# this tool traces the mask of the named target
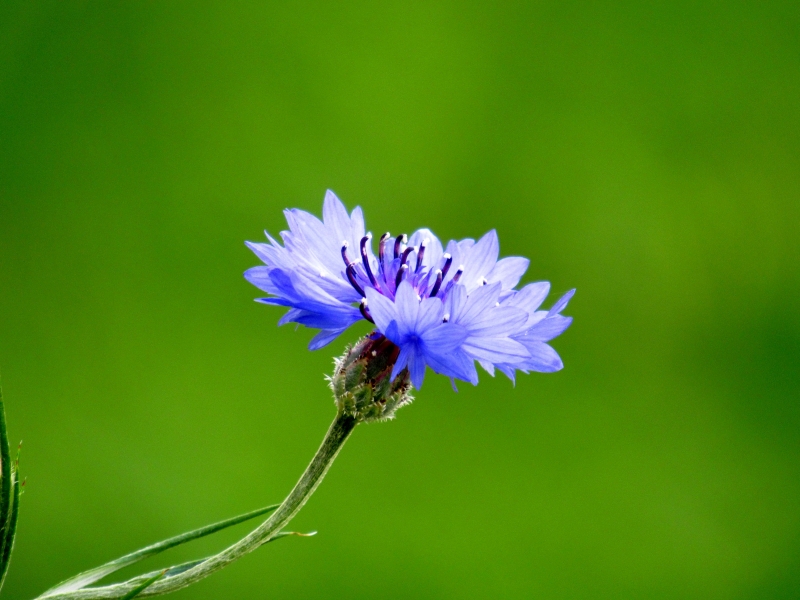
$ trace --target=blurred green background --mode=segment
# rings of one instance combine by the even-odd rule
[[[567,366],[562,373],[483,380],[454,394],[445,379],[429,376],[415,403],[391,423],[360,427],[293,528],[321,533],[268,546],[175,598],[800,598],[800,12],[796,2],[572,3],[206,3],[3,2],[0,6],[0,361],[12,439],[25,439],[21,473],[27,477],[18,541],[5,593],[8,598],[30,598],[65,577],[159,539],[283,499],[310,458],[335,411],[322,375],[357,329],[321,352],[306,351],[311,331],[275,327],[282,310],[257,304],[241,272],[258,263],[242,243],[285,228],[281,208],[300,207],[319,214],[327,186],[351,206],[362,205],[372,232],[404,232],[426,225],[446,239],[499,230],[502,254],[532,257],[526,281],[549,279],[556,294],[577,286],[573,327],[555,343]],[[150,568],[212,553],[248,530],[240,528],[143,565]]]

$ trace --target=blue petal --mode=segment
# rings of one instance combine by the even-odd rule
[[[492,230],[486,234],[470,249],[465,266],[464,277],[465,279],[464,284],[470,290],[481,284],[481,280],[486,277],[496,264],[499,253],[499,243],[496,231]]]
[[[352,312],[340,311],[329,311],[331,310],[319,311],[302,310],[298,316],[292,319],[293,321],[310,328],[327,329],[343,329],[348,327],[362,318],[360,312],[351,306]]]
[[[566,317],[559,315],[553,315],[544,319],[531,328],[525,335],[528,339],[545,342],[549,341],[561,334],[572,324],[572,317]]]
[[[269,272],[270,280],[276,289],[275,294],[279,297],[259,300],[268,303],[289,306],[305,311],[304,318],[319,319],[312,324],[310,321],[302,323],[308,326],[330,329],[334,328],[347,327],[361,318],[358,309],[337,300],[303,278],[291,273],[286,273],[279,269],[274,269]]]
[[[358,238],[359,242],[361,238],[365,235],[365,223],[362,210],[360,206],[356,206],[353,210],[350,217],[350,222],[352,234],[354,238]]]
[[[449,316],[451,321],[455,321],[464,312],[467,302],[467,292],[465,286],[457,284],[452,287],[446,299],[445,311]]]
[[[255,302],[261,303],[273,306],[278,306],[292,308],[294,303],[284,298],[267,297],[265,298],[256,298]]]
[[[494,366],[491,362],[480,360],[478,362],[483,369],[486,370],[493,378],[495,375],[495,370]]]
[[[531,341],[524,343],[531,355],[531,358],[523,363],[525,369],[541,372],[554,372],[563,369],[563,363],[554,349],[548,345],[542,342]]]
[[[466,352],[472,357],[478,360],[488,361],[496,364],[505,363],[517,363],[532,357],[525,345],[509,338],[475,337],[470,337],[464,342],[463,347]]]
[[[517,285],[529,266],[530,261],[526,258],[520,257],[509,257],[501,259],[497,262],[486,278],[489,283],[498,281],[502,283],[502,290],[509,290],[513,288]]]
[[[423,383],[425,372],[425,367],[426,367],[424,359],[418,351],[414,351],[409,360],[409,369],[412,385],[417,389],[421,389]]]
[[[501,289],[501,283],[496,283],[480,286],[469,294],[464,310],[457,315],[451,315],[454,319],[468,327],[470,323],[478,320],[497,303]]]
[[[474,365],[474,361],[462,349],[456,349],[448,353],[435,355],[427,353],[426,358],[428,364],[435,372],[453,378],[457,378],[468,382],[474,385],[478,384],[478,375]]]
[[[325,346],[331,342],[345,330],[339,329],[336,330],[322,330],[313,337],[308,346],[310,350],[316,350]]]
[[[391,376],[392,381],[405,369],[413,353],[413,348],[409,347],[401,347],[397,360],[393,368]]]
[[[467,330],[459,325],[450,323],[446,323],[426,331],[420,332],[420,337],[424,343],[427,353],[438,356],[445,355],[461,345],[467,338]]]
[[[296,321],[296,318],[300,317],[304,311],[297,309],[291,309],[284,315],[279,319],[278,324],[280,326]]]
[[[279,293],[278,289],[272,281],[269,276],[272,269],[270,267],[262,266],[253,267],[244,272],[244,276],[247,281],[253,285],[266,292],[275,295]]]
[[[301,210],[293,209],[285,211],[285,215],[291,230],[283,235],[286,248],[298,262],[302,262],[312,269],[323,269],[330,274],[339,274],[344,269],[340,253],[342,241],[335,232],[333,228],[327,227],[313,215]]]
[[[326,227],[330,229],[341,246],[342,241],[345,241],[352,245],[352,235],[349,216],[343,204],[331,190],[327,190],[326,193],[323,206],[323,221]]]
[[[537,310],[549,293],[550,287],[550,282],[537,282],[525,286],[518,292],[503,302],[504,305],[515,306],[523,309],[532,314]]]
[[[570,300],[574,295],[577,289],[572,289],[562,296],[556,303],[548,312],[548,316],[551,316],[561,312],[567,305]]]
[[[404,343],[406,338],[399,330],[398,324],[396,320],[392,320],[389,324],[386,330],[383,332],[386,337],[396,345],[401,346],[401,348]]]
[[[419,310],[420,300],[417,293],[409,282],[404,280],[399,284],[395,297],[395,303],[399,327],[402,333],[404,333],[415,330],[416,323]]]
[[[528,314],[523,310],[513,307],[502,306],[492,309],[478,319],[469,326],[470,335],[487,337],[492,336],[508,336],[523,331],[528,320]]]
[[[366,288],[365,292],[367,300],[367,306],[374,321],[378,329],[385,334],[391,322],[397,320],[397,313],[395,304],[390,300],[372,288]]]
[[[442,324],[444,309],[444,304],[437,298],[425,298],[419,305],[417,320],[414,330],[420,333],[438,326]]]
[[[270,251],[270,247],[268,244],[260,243],[245,242],[246,246],[261,260],[266,264],[271,265],[273,261]]]
[[[516,371],[513,367],[506,365],[496,365],[497,369],[509,378],[515,386],[515,377]]]
[[[317,306],[343,307],[348,305],[327,293],[309,280],[293,272],[280,269],[272,269],[269,273],[269,278],[279,292],[275,294],[297,302],[299,308],[303,302]]]

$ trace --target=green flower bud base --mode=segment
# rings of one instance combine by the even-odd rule
[[[392,381],[391,374],[400,349],[382,336],[377,339],[367,336],[348,348],[343,356],[335,360],[334,374],[329,379],[339,412],[353,417],[359,422],[378,421],[392,419],[398,409],[410,403],[413,399],[410,393],[411,387],[408,370],[404,370]]]

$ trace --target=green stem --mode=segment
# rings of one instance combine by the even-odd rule
[[[319,449],[294,488],[276,511],[262,524],[242,539],[216,555],[212,556],[196,566],[179,574],[156,581],[141,593],[141,597],[163,594],[184,588],[208,576],[254,550],[278,535],[303,506],[319,485],[345,442],[357,424],[356,419],[348,415],[338,414],[331,425]],[[137,583],[123,583],[112,585],[86,589],[40,597],[39,600],[78,600],[117,599],[122,598],[137,587]]]

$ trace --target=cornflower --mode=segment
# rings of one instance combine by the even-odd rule
[[[298,208],[284,211],[290,230],[281,232],[282,245],[267,233],[268,243],[246,243],[265,264],[246,271],[245,278],[270,295],[257,301],[290,308],[278,323],[292,322],[320,330],[308,346],[313,350],[326,346],[358,320],[366,320],[375,325],[370,352],[379,349],[388,355],[392,381],[406,371],[415,389],[422,387],[426,367],[451,379],[478,384],[477,363],[493,376],[497,369],[514,381],[517,371],[555,372],[564,367],[560,357],[548,343],[568,328],[573,319],[561,315],[575,291],[569,291],[548,310],[539,310],[551,287],[547,282],[530,283],[519,290],[515,289],[530,264],[526,257],[499,258],[499,240],[493,229],[478,240],[449,241],[445,247],[429,229],[420,229],[409,236],[386,233],[379,238],[375,254],[372,233],[366,233],[362,208],[356,207],[350,214],[332,191],[326,192],[322,220]]]

